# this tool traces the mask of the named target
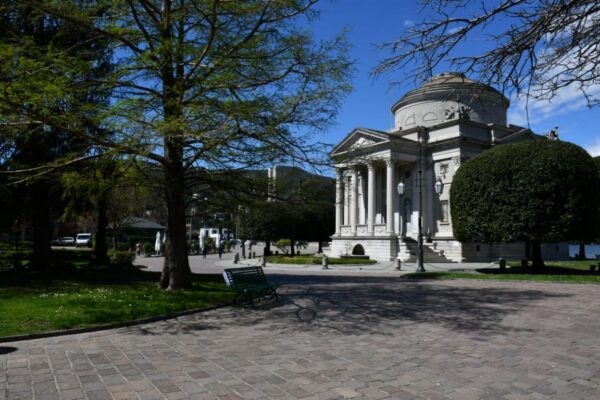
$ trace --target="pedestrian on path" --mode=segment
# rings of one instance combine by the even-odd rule
[[[220,247],[219,245],[218,252],[219,259],[221,259],[222,255],[224,250],[222,244]]]
[[[205,245],[202,249],[202,253],[203,259],[206,259],[207,252],[207,248]]]

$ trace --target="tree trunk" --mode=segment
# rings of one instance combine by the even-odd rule
[[[49,192],[47,186],[47,182],[40,181],[33,184],[31,190],[32,223],[33,227],[33,250],[31,262],[31,268],[35,270],[43,270],[47,268],[52,260],[51,243],[52,231],[52,224],[50,219]]]
[[[190,277],[191,271],[189,265],[187,249],[184,192],[184,172],[180,165],[176,166],[170,165],[165,168],[165,180],[169,183],[165,185],[165,192],[167,203],[168,217],[166,233],[167,237],[165,249],[166,253],[165,258],[160,285],[164,289],[183,289],[190,286]]]
[[[587,258],[585,250],[585,243],[581,242],[583,243],[579,243],[579,250],[578,257],[580,260],[584,260],[587,259]]]
[[[271,254],[270,244],[270,240],[266,239],[268,240],[265,240],[265,246],[263,255],[266,256],[270,256]]]
[[[160,52],[161,64],[161,77],[163,88],[162,98],[164,118],[166,128],[164,132],[164,161],[163,165],[165,182],[164,183],[167,206],[167,239],[165,249],[165,260],[160,282],[160,286],[164,289],[183,289],[191,286],[190,279],[191,272],[188,259],[186,219],[185,214],[185,196],[184,141],[185,133],[182,129],[180,123],[184,113],[182,105],[185,89],[185,81],[183,49],[180,42],[183,38],[183,24],[178,25],[173,21],[172,2],[164,2],[162,10],[162,26],[160,32],[160,39],[163,44]],[[175,25],[179,36],[172,34]],[[183,18],[183,12],[178,17]]]
[[[291,256],[295,256],[295,245],[294,247],[295,240],[293,239],[291,239],[290,244],[290,254]]]
[[[541,242],[536,240],[531,241],[532,257],[532,273],[540,273],[544,267],[544,263],[542,258],[541,249]]]
[[[107,210],[107,203],[105,194],[101,194],[98,199],[97,204],[97,217],[95,237],[94,253],[96,261],[99,265],[108,263],[107,249],[107,239],[106,241],[108,221]]]
[[[321,243],[321,241],[318,241],[318,253],[323,253],[322,241]]]

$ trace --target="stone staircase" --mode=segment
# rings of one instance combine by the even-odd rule
[[[423,251],[423,263],[452,263],[453,261],[445,257],[442,252],[437,251],[431,247],[431,243],[424,242]],[[416,240],[410,237],[406,237],[400,242],[401,250],[410,253],[410,258],[404,262],[410,263],[417,262],[418,256],[418,244]],[[402,249],[405,245],[405,249],[406,250]]]

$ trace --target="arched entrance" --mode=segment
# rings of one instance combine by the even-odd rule
[[[365,251],[362,245],[358,244],[354,246],[352,250],[352,255],[365,255]]]

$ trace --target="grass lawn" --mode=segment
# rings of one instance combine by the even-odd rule
[[[267,262],[275,264],[299,264],[303,265],[312,264],[321,265],[322,261],[322,256],[310,255],[301,255],[292,257],[290,256],[277,255],[267,257]],[[356,265],[375,264],[376,260],[343,258],[338,258],[328,257],[329,265]]]
[[[592,264],[598,265],[596,260],[578,260],[574,261],[550,261],[546,262],[546,266],[539,274],[531,274],[531,268],[520,268],[520,262],[508,262],[509,267],[505,272],[501,272],[498,268],[490,268],[480,269],[475,272],[435,272],[415,273],[404,275],[403,278],[408,279],[473,279],[496,280],[521,281],[539,281],[554,282],[577,283],[600,283],[600,275],[589,272],[589,266]]]
[[[63,329],[107,324],[161,315],[184,310],[228,303],[233,299],[231,291],[225,286],[221,275],[194,275],[192,289],[177,291],[163,291],[156,286],[161,273],[144,271],[131,268],[87,268],[38,273],[19,273],[12,270],[0,271],[0,336],[5,336],[36,333]]]

